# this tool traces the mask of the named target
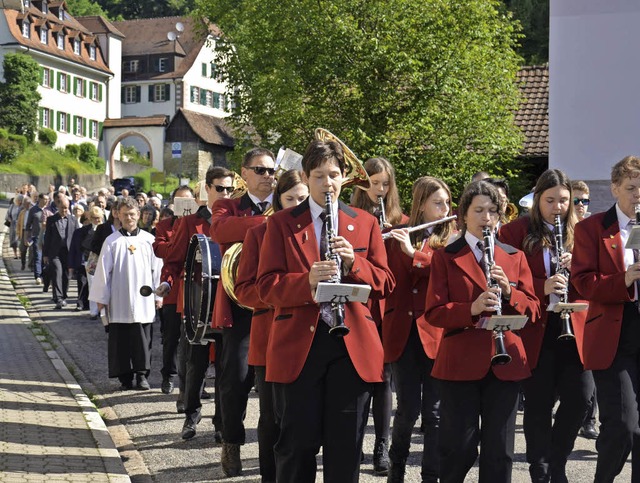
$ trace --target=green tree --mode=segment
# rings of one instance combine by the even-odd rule
[[[23,135],[32,143],[37,127],[38,105],[41,97],[37,90],[40,76],[40,65],[29,56],[21,53],[6,54],[3,62],[4,74],[4,81],[0,86],[0,126],[4,127],[11,133]]]
[[[523,37],[517,50],[522,56],[527,64],[539,64],[548,62],[549,54],[549,0],[503,0],[506,6],[520,23],[522,27]]]
[[[66,2],[69,13],[73,16],[80,16],[97,15],[105,17],[110,17],[107,13],[97,2],[90,0],[67,0]]]
[[[416,178],[426,174],[443,178],[457,194],[476,170],[483,169],[497,174],[506,174],[521,146],[521,135],[512,119],[519,99],[515,78],[520,59],[514,51],[518,34],[514,23],[497,0],[285,0],[275,3],[270,0],[199,0],[197,14],[219,25],[228,40],[218,40],[217,47],[220,76],[229,84],[229,95],[236,104],[231,121],[238,126],[249,126],[261,137],[263,145],[274,147],[282,145],[301,151],[310,140],[315,127],[325,127],[344,140],[362,160],[372,156],[384,156],[394,163],[405,202],[410,203],[410,188]]]

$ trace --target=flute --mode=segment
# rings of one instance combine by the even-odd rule
[[[418,225],[408,228],[408,232],[410,233],[441,224],[445,222],[457,219],[457,215],[451,215],[453,216],[446,217],[439,220]],[[383,241],[392,237],[391,231],[387,233],[382,234]]]

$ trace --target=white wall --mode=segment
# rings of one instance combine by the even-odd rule
[[[125,104],[122,98],[121,110],[122,117],[132,116],[143,117],[162,114],[170,116],[172,118],[176,111],[175,106],[175,85],[172,80],[166,79],[160,81],[152,81],[132,82],[125,84],[129,86],[141,86],[141,102],[137,103]],[[148,89],[149,85],[155,85],[158,84],[170,84],[170,100],[162,102],[152,102],[149,100]]]
[[[573,179],[596,180],[609,180],[611,166],[628,154],[640,155],[640,49],[638,45],[637,27],[640,23],[640,0],[552,0],[550,14],[550,102],[549,106],[550,128],[550,167],[562,169]]]

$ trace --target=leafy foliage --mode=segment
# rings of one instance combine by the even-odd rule
[[[64,148],[64,155],[71,158],[76,159],[78,159],[80,150],[79,151],[79,146],[76,144],[67,144]]]
[[[49,146],[54,146],[57,141],[57,133],[53,130],[45,127],[41,127],[38,132],[38,139],[40,143]]]
[[[217,42],[218,64],[236,107],[232,120],[238,126],[251,125],[262,139],[262,144],[274,147],[285,145],[300,152],[310,140],[315,127],[322,126],[337,134],[363,159],[373,156],[386,156],[396,167],[400,188],[406,201],[410,200],[411,185],[417,177],[427,174],[443,178],[457,194],[475,171],[482,169],[497,174],[505,173],[521,146],[521,134],[514,125],[512,112],[517,108],[519,96],[515,80],[520,59],[514,51],[517,40],[517,27],[498,0],[373,0],[283,0],[277,3],[267,0],[199,0],[197,14],[219,24],[228,42]]]
[[[69,12],[72,16],[80,16],[97,15],[107,17],[111,17],[101,6],[101,5],[91,0],[66,0],[67,7]]]
[[[2,138],[0,141],[0,164],[10,164],[17,158],[20,153],[20,147],[17,142],[7,139]]]
[[[73,13],[71,3],[76,3],[87,4],[91,3],[96,4],[106,13],[108,17],[116,20],[127,19],[148,18],[168,16],[185,15],[189,13],[194,7],[195,0],[166,0],[144,1],[116,0],[76,0],[70,3],[69,7]]]
[[[3,66],[5,82],[0,85],[0,125],[4,126],[10,133],[24,135],[31,143],[34,139],[37,126],[38,104],[41,98],[37,90],[39,82],[40,70],[39,64],[30,56],[21,53],[5,54]]]
[[[514,16],[521,24],[523,36],[518,51],[524,58],[527,64],[539,64],[548,62],[549,56],[549,0],[503,0],[507,8],[512,12]]]

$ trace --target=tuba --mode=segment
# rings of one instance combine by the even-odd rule
[[[519,211],[517,207],[514,203],[510,202],[509,202],[506,207],[504,215],[504,219],[503,221],[504,223],[508,223],[513,221],[518,218],[519,214]]]
[[[345,178],[342,183],[342,188],[353,184],[367,191],[370,187],[370,181],[361,161],[355,155],[342,141],[330,132],[322,128],[317,128],[314,133],[314,140],[333,141],[341,145],[345,158]],[[241,307],[251,310],[251,308],[238,303],[234,290],[240,254],[242,250],[242,242],[237,242],[226,251],[222,259],[220,277],[223,288],[231,300]],[[302,170],[302,156],[288,149],[281,148],[276,161],[276,177],[281,172],[291,169]],[[242,196],[247,190],[246,184],[242,178],[236,174],[235,184],[236,188],[232,197],[236,198]],[[273,208],[269,207],[263,215],[267,216],[273,215]]]

